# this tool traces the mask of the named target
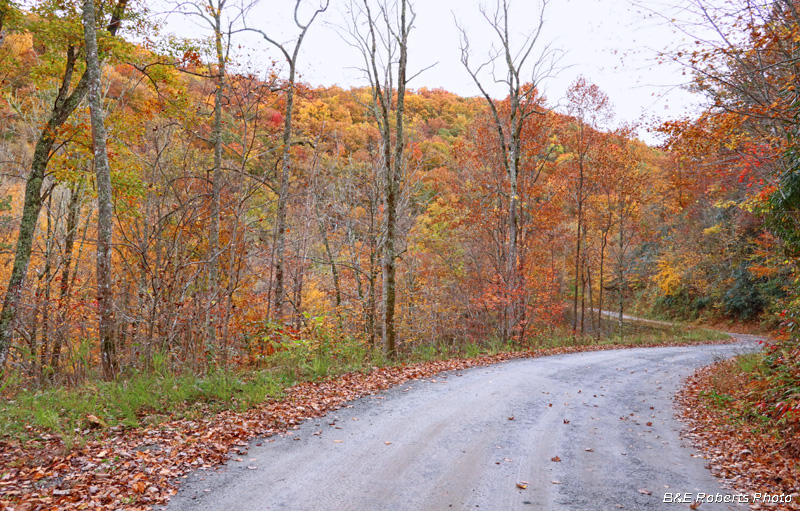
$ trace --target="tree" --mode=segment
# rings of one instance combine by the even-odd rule
[[[566,127],[565,142],[571,153],[568,162],[573,169],[570,187],[574,196],[576,229],[575,234],[573,309],[572,326],[573,336],[577,331],[579,320],[578,308],[579,296],[585,294],[580,290],[585,289],[585,269],[583,263],[586,255],[582,253],[582,245],[586,240],[585,207],[598,182],[595,175],[600,157],[602,135],[599,130],[610,120],[613,114],[609,99],[596,85],[588,83],[585,78],[579,77],[570,87],[567,92],[567,111],[572,117],[574,125]],[[582,307],[580,318],[580,331],[584,333],[584,312]]]
[[[407,0],[397,0],[391,3],[381,1],[376,10],[369,0],[363,0],[363,6],[351,2],[352,24],[350,33],[362,55],[364,72],[370,83],[371,101],[368,107],[380,133],[380,174],[382,178],[383,230],[381,243],[383,288],[383,310],[382,333],[384,346],[389,357],[395,358],[397,348],[395,318],[397,303],[396,277],[399,252],[398,211],[405,168],[404,153],[406,149],[405,130],[406,115],[405,111],[406,89],[410,78],[407,73],[408,61],[408,38],[413,26],[415,16],[413,8]],[[363,19],[365,33],[358,32]]]
[[[86,60],[86,72],[88,76],[87,94],[89,99],[93,147],[98,197],[97,272],[97,297],[99,312],[99,328],[102,368],[105,379],[112,379],[116,372],[116,344],[114,332],[113,294],[112,283],[112,251],[113,217],[112,192],[101,89],[101,72],[96,25],[95,0],[84,0],[83,11],[83,18]]]
[[[80,46],[76,37],[66,40],[66,54],[61,82],[48,118],[41,130],[35,146],[29,175],[26,182],[25,195],[19,233],[17,239],[14,261],[0,314],[0,370],[4,369],[14,331],[14,324],[31,256],[34,236],[43,202],[42,188],[48,166],[61,128],[88,93],[89,75],[84,71],[76,85],[72,87]],[[115,36],[119,30],[129,0],[120,0],[112,6],[107,29],[111,36]]]
[[[291,174],[293,133],[293,116],[295,104],[295,95],[297,72],[297,65],[300,48],[309,28],[320,14],[326,11],[330,0],[326,0],[324,5],[316,9],[305,24],[299,20],[299,11],[303,0],[296,0],[294,11],[294,22],[300,32],[291,50],[263,31],[251,27],[249,30],[259,33],[265,41],[276,47],[281,53],[287,63],[289,74],[286,86],[283,121],[284,125],[283,129],[278,190],[278,199],[275,229],[275,292],[274,297],[275,311],[278,318],[283,318],[283,307],[285,300],[285,274],[287,215],[289,188],[289,183]]]
[[[519,323],[524,306],[517,297],[524,284],[520,271],[519,250],[519,185],[521,165],[525,150],[523,143],[523,129],[531,116],[544,115],[546,111],[537,99],[539,82],[553,72],[559,54],[548,45],[539,50],[540,40],[545,20],[544,13],[550,0],[542,0],[537,27],[526,36],[518,50],[514,45],[509,27],[510,6],[508,0],[498,0],[493,14],[481,7],[481,13],[496,35],[500,46],[499,50],[490,52],[488,60],[476,67],[470,63],[471,52],[467,31],[459,26],[461,37],[461,61],[490,108],[501,156],[501,164],[508,177],[507,232],[507,248],[504,254],[504,278],[507,296],[502,332],[503,339],[508,339]],[[483,84],[480,74],[487,67],[493,67],[499,59],[503,62],[504,76],[492,78],[506,87],[508,108],[506,113]]]

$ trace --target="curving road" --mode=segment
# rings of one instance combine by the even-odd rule
[[[704,467],[708,463],[680,440],[672,397],[683,379],[696,368],[753,348],[754,337],[738,336],[742,342],[734,345],[604,351],[521,360],[410,382],[382,394],[360,400],[321,419],[309,421],[289,434],[252,443],[249,452],[218,470],[194,473],[166,509],[175,511],[216,510],[224,511],[275,510],[308,511],[431,510],[602,510],[689,509],[687,504],[663,503],[665,493],[729,494]],[[700,510],[748,509],[745,505],[703,503]]]

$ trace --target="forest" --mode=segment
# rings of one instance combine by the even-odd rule
[[[800,6],[796,0],[682,3],[684,20],[648,11],[688,37],[654,58],[682,65],[691,91],[705,102],[695,114],[649,126],[660,145],[641,141],[642,126],[618,122],[609,96],[588,77],[578,77],[561,98],[545,96],[541,80],[558,71],[560,53],[541,41],[549,0],[542,0],[540,18],[518,28],[508,0],[498,0],[480,9],[493,46],[479,49],[461,26],[459,46],[464,80],[475,86],[473,97],[409,84],[421,65],[409,49],[417,14],[410,0],[297,0],[284,24],[294,32],[288,42],[254,23],[256,3],[221,0],[191,0],[170,4],[170,16],[193,21],[194,38],[164,33],[155,5],[127,0],[0,0],[0,432],[0,483],[7,491],[18,476],[9,461],[13,449],[70,449],[92,436],[140,427],[173,416],[196,418],[211,410],[244,409],[283,396],[298,382],[407,371],[406,364],[446,360],[457,367],[481,356],[655,342],[629,323],[629,315],[676,322],[683,326],[658,333],[659,343],[720,338],[705,327],[770,333],[766,351],[726,366],[710,395],[745,418],[770,427],[781,446],[800,456],[800,351],[797,334],[800,179],[798,68]],[[303,80],[305,37],[331,22],[361,58],[348,64],[364,72],[361,86],[322,86]],[[268,47],[272,60],[256,62],[240,57],[245,36]],[[144,482],[127,482],[130,501],[143,504]],[[498,82],[505,88],[501,98],[491,92]]]
[[[288,344],[352,343],[381,348],[390,360],[417,347],[493,341],[532,345],[558,328],[576,337],[614,335],[616,329],[595,312],[635,309],[673,317],[772,321],[788,300],[794,262],[782,253],[792,245],[791,197],[778,200],[792,185],[785,170],[792,156],[793,96],[790,68],[754,89],[728,90],[699,72],[746,57],[709,48],[687,58],[698,70],[696,86],[717,102],[697,118],[659,126],[667,141],[658,149],[639,142],[632,127],[613,125],[614,106],[588,78],[578,78],[566,93],[566,106],[558,113],[539,92],[531,70],[551,64],[552,55],[535,53],[533,33],[519,56],[507,28],[498,32],[509,94],[500,100],[484,93],[467,99],[441,90],[407,89],[407,38],[412,36],[413,10],[401,4],[373,12],[368,3],[353,10],[349,35],[360,45],[370,86],[356,88],[318,87],[297,81],[299,47],[326,6],[307,14],[298,1],[297,39],[288,46],[257,30],[281,57],[267,69],[244,70],[228,60],[245,7],[225,4],[183,4],[184,16],[199,17],[209,30],[197,40],[131,42],[147,17],[146,5],[98,4],[95,23],[100,67],[92,74],[84,5],[61,2],[3,6],[2,275],[4,299],[0,325],[0,358],[7,369],[38,381],[77,382],[96,374],[108,379],[152,367],[154,356],[180,371],[203,372],[219,367],[257,367]],[[762,32],[777,22],[750,27],[753,48],[778,60],[783,36]],[[485,92],[482,81],[465,32],[461,43],[465,75]],[[794,29],[778,2],[772,17]],[[486,18],[500,28],[507,10]]]
[[[682,64],[706,107],[692,116],[651,127],[663,142],[657,148],[639,140],[640,127],[616,123],[614,105],[589,76],[576,79],[560,100],[543,95],[540,80],[557,69],[558,53],[540,44],[547,0],[537,26],[514,28],[507,0],[485,7],[483,29],[494,36],[493,48],[472,48],[468,30],[461,30],[460,48],[465,80],[474,84],[475,96],[465,98],[445,90],[409,87],[414,56],[407,51],[417,14],[409,0],[348,2],[340,34],[359,51],[365,84],[348,88],[304,83],[301,51],[305,36],[337,14],[331,2],[296,0],[288,43],[250,23],[251,4],[214,0],[177,2],[170,15],[195,20],[196,38],[163,35],[150,5],[126,0],[0,0],[0,294],[0,389],[4,399],[62,392],[141,378],[211,380],[218,375],[246,380],[277,372],[311,378],[432,357],[624,341],[626,315],[773,331],[772,358],[764,361],[759,409],[796,433],[800,416],[798,348],[796,331],[800,188],[797,83],[800,19],[796,0],[748,2],[687,2],[696,24],[664,19],[684,31],[702,25],[703,37],[657,57]],[[245,34],[261,41],[275,59],[267,62],[236,61],[236,50]],[[141,408],[119,412],[118,420],[138,424]],[[506,88],[502,98],[487,92],[495,77]],[[64,418],[37,418],[53,429]]]

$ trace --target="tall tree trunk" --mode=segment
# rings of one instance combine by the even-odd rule
[[[369,35],[362,39],[365,45],[362,50],[368,62],[373,98],[372,110],[381,135],[382,160],[381,169],[383,179],[382,188],[382,198],[384,209],[382,255],[381,263],[383,283],[382,339],[387,355],[394,359],[397,353],[395,320],[397,297],[396,284],[398,229],[397,223],[401,179],[405,164],[404,155],[405,96],[407,83],[408,36],[413,25],[414,14],[411,9],[411,22],[407,22],[408,0],[399,0],[399,18],[396,27],[388,26],[392,17],[386,5],[381,6],[381,17],[389,33],[379,35],[377,25],[379,20],[373,17],[368,0],[364,0],[364,11],[366,15]],[[393,68],[394,54],[398,55],[397,66],[397,96],[393,111]],[[384,44],[389,56],[385,69],[379,62],[378,49],[379,41]],[[392,114],[394,114],[394,133],[392,133]]]
[[[586,272],[587,276],[587,280],[589,299],[589,308],[590,326],[590,330],[595,329],[594,300],[594,296],[592,279],[591,274],[591,268],[587,266]],[[600,311],[597,316],[598,321],[596,326],[599,328]]]
[[[14,325],[31,256],[33,240],[43,199],[41,192],[47,167],[58,131],[81,102],[88,90],[88,76],[85,72],[71,94],[69,91],[76,63],[77,51],[74,47],[70,46],[67,51],[66,65],[61,84],[48,120],[41,131],[34,150],[30,173],[26,182],[25,197],[12,270],[0,314],[0,378],[4,369],[13,335]],[[114,10],[108,29],[112,36],[116,34],[128,0],[119,0]]]
[[[275,271],[275,294],[274,299],[276,316],[281,320],[284,315],[283,308],[285,300],[285,273],[286,237],[289,184],[291,164],[292,122],[295,90],[295,68],[294,63],[290,61],[290,73],[284,113],[284,129],[282,138],[283,148],[279,184],[275,241],[276,248]]]
[[[621,339],[623,336],[624,300],[624,220],[621,216],[619,231],[619,252],[620,250],[618,269],[618,289],[619,309],[618,322],[620,337]]]
[[[576,244],[574,266],[574,270],[575,280],[574,284],[573,305],[572,331],[573,336],[576,334],[578,325],[578,311],[579,293],[581,277],[581,272],[582,224],[582,208],[583,204],[582,195],[582,180],[583,176],[581,171],[579,180],[580,184],[578,189],[576,231]]]
[[[110,176],[110,168],[107,151],[107,139],[101,93],[101,73],[97,41],[94,0],[84,0],[83,18],[88,80],[88,94],[94,151],[93,155],[96,176],[98,199],[97,266],[96,274],[102,373],[105,379],[111,379],[115,376],[117,367],[113,304],[112,271],[112,251],[113,217],[112,190]]]
[[[507,267],[506,323],[503,341],[508,341],[512,336],[517,317],[517,289],[520,284],[518,268],[518,189],[519,177],[518,158],[519,150],[515,139],[510,144],[508,173],[510,184],[510,194],[508,210],[508,221],[509,239]]]
[[[62,266],[57,318],[58,324],[50,358],[50,364],[55,374],[58,369],[62,347],[66,340],[69,329],[68,324],[68,314],[71,297],[71,283],[70,274],[72,263],[72,258],[77,230],[82,190],[82,185],[72,185],[70,189],[70,197],[68,205],[68,212]]]
[[[224,4],[220,3],[219,7],[213,14],[214,24],[215,49],[217,60],[217,71],[215,89],[213,136],[214,150],[214,164],[212,178],[212,194],[211,223],[209,235],[209,295],[211,299],[209,305],[209,317],[207,325],[207,344],[213,348],[216,344],[219,304],[219,294],[220,214],[223,140],[222,135],[222,106],[225,84],[226,60],[223,45],[222,11]]]
[[[598,326],[597,339],[599,340],[602,333],[603,297],[604,291],[604,275],[605,251],[608,240],[608,230],[603,231],[600,249],[599,280],[598,305]]]
[[[404,114],[407,79],[408,37],[411,27],[407,23],[407,0],[400,0],[400,21],[397,42],[399,49],[399,58],[397,72],[397,95],[395,117],[395,131],[394,158],[386,161],[387,169],[385,197],[386,207],[386,242],[384,248],[384,319],[383,332],[386,351],[390,359],[396,358],[396,332],[395,321],[396,307],[397,217],[399,186],[404,167],[404,152],[405,148],[404,131],[405,118]],[[387,90],[387,101],[391,103],[392,90]],[[390,143],[390,136],[384,143]],[[388,126],[388,115],[386,121]]]
[[[58,219],[53,226],[52,193],[48,197],[46,230],[45,267],[42,273],[42,280],[44,288],[43,293],[43,299],[41,308],[42,322],[42,344],[38,346],[40,359],[39,366],[43,371],[47,365],[49,352],[50,330],[50,322],[51,288],[52,279],[51,275],[52,269],[53,248],[55,244],[54,236],[58,228]]]
[[[296,0],[294,14],[295,25],[301,30],[292,53],[287,50],[285,46],[262,31],[256,30],[265,40],[279,49],[282,53],[289,67],[289,75],[288,86],[284,111],[284,127],[282,139],[283,148],[279,178],[275,234],[275,293],[274,297],[275,313],[278,319],[282,319],[286,290],[285,278],[286,270],[285,265],[288,198],[291,163],[292,128],[296,80],[296,69],[300,48],[309,28],[318,15],[326,11],[330,0],[326,0],[325,5],[315,10],[308,22],[304,26],[299,20],[298,15],[302,0]]]

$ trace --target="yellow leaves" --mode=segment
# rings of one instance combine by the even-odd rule
[[[665,259],[663,259],[658,262],[658,273],[652,278],[665,296],[673,296],[680,289],[682,282],[682,277],[673,262]]]
[[[703,230],[703,234],[707,236],[718,234],[722,231],[722,228],[720,224],[715,224],[714,226],[707,228]]]

